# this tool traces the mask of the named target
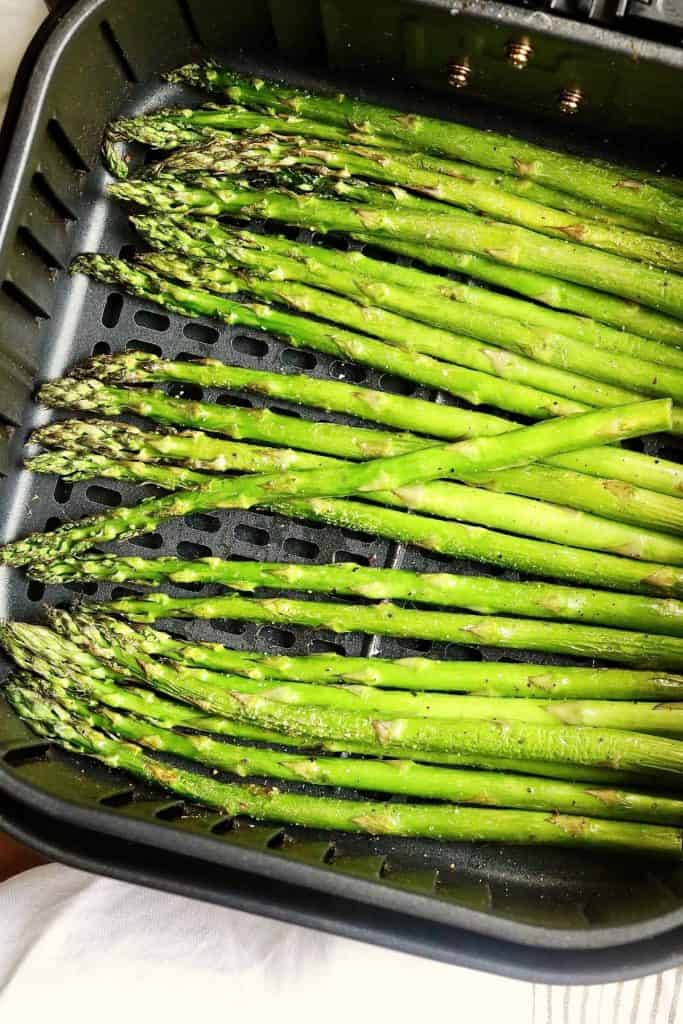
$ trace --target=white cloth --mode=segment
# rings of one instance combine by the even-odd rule
[[[286,1024],[364,1024],[371,1021],[412,1024],[429,1014],[439,1021],[467,1020],[473,1024],[668,1024],[683,1024],[683,1008],[676,1010],[683,972],[675,971],[634,982],[589,988],[531,985],[434,962],[102,878],[55,864],[31,870],[0,885],[0,1021],[27,1022],[44,1019],[53,1024],[122,1024],[150,1020],[185,1024],[201,1015],[221,1014],[221,1020]]]

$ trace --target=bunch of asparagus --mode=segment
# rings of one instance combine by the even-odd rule
[[[45,405],[113,417],[133,413],[148,425],[104,418],[61,420],[36,430],[31,440],[46,450],[26,460],[29,469],[78,481],[100,477],[153,483],[168,493],[14,541],[0,550],[0,561],[47,583],[88,580],[221,587],[229,592],[189,597],[155,591],[73,611],[48,611],[50,625],[1,624],[0,641],[20,668],[5,689],[12,706],[40,735],[224,812],[340,830],[459,839],[603,846],[681,856],[683,801],[661,791],[683,771],[683,501],[683,469],[620,446],[622,440],[683,427],[683,202],[676,182],[567,156],[471,128],[257,81],[207,65],[183,68],[169,77],[225,95],[231,106],[165,111],[114,123],[106,133],[104,156],[122,181],[109,188],[113,197],[149,210],[130,219],[151,250],[128,262],[98,255],[79,256],[72,267],[184,316],[208,317],[277,334],[290,344],[361,363],[457,398],[464,407],[386,393],[344,382],[242,368],[215,360],[177,361],[134,352],[95,358],[39,392]],[[310,565],[167,557],[128,557],[92,549],[158,529],[168,519],[216,509],[253,508],[341,526],[536,577],[512,579],[337,564]],[[181,640],[145,625],[162,618],[243,620],[580,657],[579,666],[309,655],[282,657]],[[242,391],[355,417],[366,425],[350,426],[166,395],[167,383]],[[326,247],[229,223],[267,216],[284,225],[346,235],[352,246]],[[132,178],[119,147],[132,139],[164,152]],[[368,243],[417,261],[424,269],[365,255],[355,246]],[[349,789],[347,799],[302,794],[301,781]],[[420,804],[368,802],[363,790],[420,798]],[[218,772],[253,780],[242,783],[215,778]],[[213,769],[210,777],[190,770],[193,762]],[[596,669],[588,658],[620,665]]]

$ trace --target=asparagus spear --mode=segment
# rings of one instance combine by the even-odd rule
[[[402,240],[377,237],[369,233],[358,232],[353,235],[357,240],[447,271],[454,271],[519,294],[554,310],[567,310],[584,318],[590,318],[600,324],[609,325],[618,331],[628,330],[635,335],[672,345],[683,346],[683,324],[679,320],[630,301],[537,272],[498,262],[485,256]]]
[[[457,164],[453,171],[430,166],[401,153],[382,152],[356,145],[325,145],[315,140],[278,141],[272,138],[231,143],[227,140],[208,140],[199,149],[178,151],[167,163],[165,172],[180,175],[196,171],[206,171],[214,175],[239,173],[243,170],[276,170],[294,165],[331,168],[343,177],[351,176],[402,186],[446,204],[477,210],[497,220],[516,224],[556,238],[567,239],[600,250],[643,261],[678,272],[683,268],[683,250],[678,242],[643,234],[644,228],[630,229],[615,224],[603,225],[588,218],[577,216],[521,195],[513,195],[500,186],[495,173],[469,174],[467,165]]]
[[[115,645],[100,649],[101,637],[92,638],[93,628],[88,628],[88,646],[106,659],[106,666],[80,647],[42,627],[12,622],[3,626],[2,639],[18,664],[54,686],[69,690],[84,699],[93,700],[117,710],[129,711],[166,728],[192,729],[208,733],[288,746],[318,748],[383,757],[404,757],[428,763],[468,766],[497,771],[512,771],[576,781],[614,783],[642,783],[642,775],[609,769],[539,761],[486,757],[476,754],[397,749],[380,745],[378,741],[370,744],[323,742],[302,736],[295,736],[262,728],[222,716],[209,714],[177,701],[166,701],[150,690],[140,690],[127,682],[120,684],[127,671],[112,663],[113,652],[121,650]],[[76,631],[75,637],[81,645],[84,641],[83,634]],[[141,676],[139,666],[134,666],[136,675]]]
[[[340,382],[233,367],[211,360],[176,362],[129,352],[111,357],[95,357],[74,371],[78,384],[49,384],[40,395],[51,404],[93,408],[100,404],[126,411],[131,392],[103,389],[90,381],[141,383],[175,381],[246,390],[419,431],[429,428],[434,436],[449,440],[470,436],[488,436],[516,429],[518,424],[502,418],[375,391]],[[651,465],[656,486],[666,471],[672,475],[667,490],[680,495],[683,475],[677,465],[616,449],[600,448],[551,457],[542,469],[539,463],[521,470],[506,470],[494,475],[472,477],[473,483],[567,504],[613,518],[678,531],[682,525],[680,500],[665,500],[649,490],[621,485],[610,478],[594,479],[559,467],[575,464],[592,468],[593,460],[614,474],[647,476]],[[63,446],[74,450],[101,451],[118,458],[125,452],[135,452],[143,462],[172,455],[194,469],[250,468],[243,464],[243,448],[194,432],[190,435],[127,433],[127,425],[68,421],[42,427],[32,435],[32,441],[49,446]],[[168,406],[160,392],[132,393],[134,411],[146,397],[155,408],[176,410],[178,403]],[[199,423],[202,410],[211,415],[211,405],[194,405]],[[250,414],[242,416],[242,436],[250,436],[247,426]],[[409,449],[410,439],[404,434],[396,451]],[[253,469],[261,465],[261,449],[255,451]],[[306,422],[296,433],[316,433]],[[350,453],[347,446],[337,452],[353,459],[359,452]],[[394,435],[375,435],[389,446]],[[224,454],[226,463],[211,464]],[[415,438],[413,444],[428,444],[427,440]],[[309,439],[303,446],[317,450]],[[187,402],[180,407],[187,413]]]
[[[590,815],[599,818],[677,825],[683,824],[683,801],[658,794],[624,790],[593,790],[581,784],[544,779],[530,780],[527,776],[427,766],[408,760],[387,760],[306,756],[218,741],[207,736],[179,735],[161,726],[100,706],[93,707],[76,696],[67,688],[56,686],[33,686],[23,683],[24,695],[41,696],[48,702],[55,701],[78,720],[105,733],[154,751],[160,751],[242,777],[262,776],[289,781],[413,796],[459,803]]]
[[[235,245],[223,263],[183,258],[169,252],[140,255],[140,261],[157,273],[228,295],[245,290],[267,301],[278,301],[356,329],[362,329],[392,344],[492,373],[590,405],[618,404],[632,393],[617,385],[620,380],[635,393],[665,394],[679,400],[683,399],[683,370],[667,367],[622,353],[612,353],[546,329],[491,314],[462,303],[421,290],[411,290],[345,270],[339,270]],[[327,291],[354,298],[332,298]],[[251,267],[251,273],[236,268]]]
[[[321,266],[335,270],[342,270],[410,290],[426,290],[441,302],[464,303],[493,316],[510,318],[579,340],[608,351],[620,352],[671,367],[683,368],[683,353],[672,346],[608,327],[591,320],[545,309],[536,304],[483,288],[460,283],[440,275],[365,256],[358,250],[341,250],[295,242],[282,236],[266,235],[223,225],[210,218],[151,217],[146,215],[130,218],[143,238],[156,249],[172,249],[200,258],[219,260],[230,257],[237,245],[241,252],[246,246],[268,254],[302,260],[310,270]]]
[[[598,729],[587,726],[545,725],[522,722],[494,720],[397,718],[385,720],[351,711],[317,707],[294,706],[270,699],[262,694],[237,693],[226,689],[210,695],[202,686],[193,694],[194,682],[185,675],[155,680],[155,688],[182,692],[183,701],[193,697],[192,703],[208,712],[222,714],[266,728],[312,738],[376,744],[397,749],[420,749],[508,757],[616,768],[641,772],[680,773],[683,769],[683,753],[678,742],[661,737],[615,729]]]
[[[251,306],[192,288],[186,288],[140,267],[102,256],[78,257],[72,265],[72,273],[84,272],[100,281],[121,283],[132,293],[158,302],[166,308],[186,316],[214,316],[228,323],[273,330],[287,337],[293,347],[308,347],[332,355],[365,363],[389,373],[398,373],[426,386],[437,388],[477,405],[483,403],[498,406],[534,419],[582,411],[586,407],[581,403],[569,401],[508,380],[502,389],[500,381],[488,373],[475,371],[377,341],[369,337],[281,311],[266,305]]]
[[[472,523],[553,542],[673,565],[683,564],[683,543],[680,539],[565,508],[504,494],[486,495],[479,489],[451,483],[433,482],[394,491],[372,493],[372,500],[388,505]],[[26,460],[26,466],[33,471],[58,474],[71,481],[101,477],[155,484],[172,491],[195,488],[211,481],[212,475],[182,468],[94,455],[75,455],[69,451],[53,451]],[[37,566],[37,577],[53,580],[52,563]],[[319,456],[316,466],[329,465],[332,460]],[[637,581],[642,578],[642,570],[632,565]],[[246,455],[242,460],[243,468],[250,470]],[[302,468],[313,468],[313,464],[307,461]],[[546,565],[552,571],[551,559]],[[587,559],[586,565],[590,574],[590,563]],[[594,572],[594,581],[601,582]]]
[[[153,529],[166,519],[219,507],[251,507],[285,495],[304,497],[317,494],[371,493],[378,490],[392,490],[417,480],[435,479],[465,467],[485,469],[519,465],[558,451],[571,451],[596,442],[606,442],[640,434],[671,423],[671,402],[662,400],[549,421],[493,438],[480,438],[359,464],[337,465],[309,470],[291,471],[283,475],[255,475],[236,479],[216,478],[201,487],[183,494],[147,499],[134,507],[126,507],[60,527],[50,535],[37,534],[5,546],[0,552],[0,563],[20,565],[36,561],[36,546],[40,547],[40,561],[86,549],[98,541],[120,539]]]
[[[145,781],[155,783],[186,798],[233,815],[249,814],[253,818],[289,822],[305,826],[371,834],[423,836],[440,840],[503,841],[521,843],[538,842],[557,845],[606,847],[679,858],[681,854],[681,831],[669,826],[610,821],[542,812],[455,807],[448,805],[390,805],[365,801],[314,797],[281,791],[275,787],[227,783],[179,769],[144,754],[138,746],[111,739],[64,712],[57,714],[52,706],[15,686],[10,686],[7,695],[17,711],[39,733],[79,753],[88,755],[113,767],[126,770]]]
[[[322,96],[245,76],[230,70],[205,64],[185,66],[167,76],[170,81],[198,85],[226,95],[230,101],[250,107],[268,108],[329,123],[344,128],[351,124],[358,131],[386,136],[418,149],[517,175],[653,223],[667,225],[679,235],[683,233],[683,201],[647,182],[625,178],[622,167],[586,161],[581,158],[555,152],[522,140],[454,123],[352,100],[342,95]]]
[[[621,296],[680,318],[683,313],[683,282],[675,275],[567,241],[548,238],[515,225],[484,221],[452,211],[435,216],[415,209],[388,210],[378,207],[354,207],[350,204],[312,196],[293,196],[277,190],[258,190],[234,186],[219,178],[200,176],[190,185],[172,176],[161,176],[155,181],[119,182],[108,189],[114,197],[165,212],[188,213],[204,216],[228,214],[243,217],[264,217],[322,231],[336,230],[351,233],[357,232],[421,243],[426,239],[437,247],[475,252],[494,258],[497,262],[510,263]]]
[[[120,614],[134,621],[151,623],[161,618],[233,619],[254,622],[283,623],[341,632],[375,633],[379,635],[409,637],[479,646],[543,651],[675,670],[683,666],[683,641],[677,637],[665,637],[591,626],[481,615],[477,616],[409,609],[385,602],[375,605],[356,605],[282,598],[247,598],[235,595],[188,598],[172,597],[159,591],[142,596],[126,597],[96,607],[98,611]]]
[[[245,137],[271,135],[297,138],[303,140],[326,141],[346,146],[354,143],[384,151],[401,152],[419,167],[453,176],[461,175],[495,185],[502,190],[560,210],[565,210],[602,223],[617,224],[637,231],[650,230],[655,234],[667,234],[660,226],[648,225],[640,218],[610,210],[533,181],[442,158],[433,158],[421,153],[413,153],[398,141],[384,136],[376,136],[290,115],[276,114],[264,115],[236,106],[213,108],[169,109],[111,123],[106,139],[112,143],[118,140],[137,141],[165,150],[183,147],[183,152],[171,155],[145,169],[144,176],[153,176],[160,171],[176,172],[187,165],[187,157],[196,159],[198,169],[208,165],[201,160],[205,145],[214,142],[220,145],[232,141],[243,141]]]
[[[70,452],[96,459],[95,465],[103,472],[106,459],[107,469],[119,465],[148,465],[165,461],[181,462],[187,469],[219,472],[271,472],[287,469],[291,466],[306,468],[322,465],[324,457],[301,451],[233,442],[215,437],[200,431],[181,431],[170,433],[144,431],[128,423],[120,423],[103,420],[61,420],[38,428],[31,436],[31,443],[50,448],[63,448]],[[64,471],[74,473],[75,463],[74,459],[70,465],[64,465]]]
[[[397,514],[352,502],[318,502],[302,501],[282,507],[277,504],[271,506],[274,510],[304,518],[315,518],[348,527],[361,522],[371,523],[370,529],[391,539],[396,532],[403,540],[448,554],[511,567],[538,574],[617,589],[648,593],[681,592],[681,574],[673,567],[608,555],[588,556],[581,550],[511,536],[414,515]],[[567,510],[548,509],[547,521],[538,527],[538,516],[528,521],[528,529],[547,533],[572,527],[583,526],[576,539],[601,547],[611,540],[619,549],[621,557],[627,552],[643,556],[649,542],[660,545],[670,539],[641,531],[629,538],[621,536],[622,546],[614,530],[619,525],[583,516],[579,525],[576,513],[569,516],[570,523],[562,525]],[[403,490],[401,495],[375,492],[372,498],[414,509],[420,505],[456,515],[456,504],[444,490],[447,485],[432,484]],[[187,482],[187,473],[176,475],[173,467],[157,466],[153,475],[155,482],[175,490],[181,481]],[[124,469],[118,462],[112,470],[113,476],[147,480],[150,476],[145,465],[128,462]],[[505,509],[475,499],[470,515],[504,520]],[[95,465],[68,458],[49,464],[56,470],[77,466],[76,472],[102,471],[102,457]],[[28,572],[41,578],[46,570],[42,561],[31,566]],[[514,508],[507,506],[511,516],[506,525],[518,531],[523,523],[514,520]],[[675,547],[666,550],[675,556]],[[460,490],[460,509],[464,508]]]
[[[247,592],[263,588],[352,596],[377,600],[406,600],[417,603],[465,609],[487,614],[498,613],[583,622],[629,629],[683,636],[683,603],[674,601],[531,582],[510,582],[492,578],[439,573],[421,574],[405,570],[362,567],[354,563],[336,563],[329,565],[308,565],[259,562],[231,562],[213,557],[190,560],[173,557],[142,558],[94,555],[83,559],[67,559],[32,568],[31,575],[52,582],[87,579],[150,584],[171,583],[221,584],[235,590]]]
[[[259,299],[278,303],[372,335],[409,352],[417,352],[519,383],[536,390],[547,406],[548,396],[566,398],[562,412],[576,412],[594,405],[607,406],[633,400],[639,392],[589,379],[585,374],[545,365],[534,358],[510,350],[512,344],[509,338],[526,337],[532,342],[546,343],[537,330],[507,318],[493,318],[461,304],[444,302],[453,322],[463,320],[459,327],[465,334],[453,334],[451,330],[419,322],[385,307],[411,307],[419,318],[434,305],[432,297],[358,279],[353,274],[322,269],[314,273],[300,262],[282,257],[271,258],[249,249],[243,249],[244,260],[234,248],[231,270],[215,263],[184,258],[171,253],[149,253],[140,255],[139,263],[160,275],[219,294],[233,295],[245,291]],[[336,296],[303,282],[316,281],[345,295],[349,290],[360,302]],[[644,364],[643,372],[646,382],[657,381],[662,375],[655,364]],[[239,265],[245,261],[259,266],[258,272],[243,271]],[[509,348],[491,347],[492,340],[505,342]],[[612,376],[616,376],[619,367],[612,365]],[[611,364],[615,362],[608,356],[601,361]],[[629,368],[624,366],[623,374],[629,377]]]
[[[110,658],[113,647],[140,651],[154,658],[160,657],[187,665],[257,679],[282,679],[307,683],[338,682],[402,689],[477,693],[484,696],[537,697],[548,699],[578,699],[605,698],[625,700],[666,698],[672,700],[683,696],[683,677],[630,669],[601,669],[498,662],[441,661],[430,658],[407,658],[396,660],[323,654],[299,656],[236,651],[214,643],[185,641],[148,626],[132,626],[123,620],[103,615],[93,616],[86,606],[68,612],[62,609],[48,609],[48,615],[54,628],[77,643],[84,644]]]

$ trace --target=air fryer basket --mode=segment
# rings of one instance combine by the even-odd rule
[[[266,334],[168,316],[156,307],[64,273],[72,254],[93,249],[123,255],[135,241],[122,210],[103,196],[107,178],[97,156],[103,126],[111,117],[178,102],[198,103],[199,94],[161,83],[156,72],[211,53],[250,71],[314,85],[333,85],[396,105],[519,132],[552,145],[570,141],[579,151],[637,162],[644,147],[655,166],[674,153],[677,113],[672,101],[682,77],[683,54],[669,48],[487,2],[476,17],[440,3],[377,2],[368,20],[367,5],[353,0],[232,0],[82,0],[60,21],[55,21],[36,44],[0,187],[0,405],[7,427],[0,426],[0,515],[7,537],[138,499],[143,489],[111,481],[70,485],[20,470],[22,442],[46,414],[30,401],[35,381],[59,374],[89,354],[139,347],[169,356],[210,355],[243,365],[347,379],[406,394],[430,395],[397,378],[291,348]],[[620,858],[618,873],[612,858],[547,849],[506,848],[338,836],[226,818],[185,804],[37,740],[0,699],[0,810],[10,828],[64,858],[111,874],[493,970],[536,978],[590,980],[629,976],[676,963],[683,948],[683,867]],[[482,573],[496,570],[440,558],[361,534],[260,513],[236,511],[194,517],[122,546],[126,553],[174,553],[319,562],[331,560]],[[217,639],[239,648],[300,652],[325,650],[398,656],[423,652],[454,659],[480,656],[460,647],[221,622],[183,626],[184,633]],[[7,570],[0,583],[0,615],[39,620],[42,600],[65,604],[81,592],[103,599],[122,590],[108,586],[43,586]],[[508,44],[523,35],[533,46],[533,60],[522,73],[508,62]],[[579,88],[584,100],[571,124],[558,116],[558,96]],[[448,88],[448,68],[464,62],[470,69],[469,93]],[[206,390],[208,400],[244,401],[233,395]],[[676,457],[670,446],[647,441],[649,450]],[[315,413],[279,403],[277,408],[302,417]],[[483,649],[480,657],[498,660],[505,652]],[[200,397],[198,389],[183,387],[183,396]]]

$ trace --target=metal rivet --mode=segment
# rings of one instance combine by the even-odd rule
[[[516,69],[521,70],[525,68],[534,54],[533,48],[530,42],[526,37],[518,40],[514,40],[509,42],[506,50],[508,63]]]
[[[562,114],[570,116],[576,114],[584,98],[582,90],[578,87],[564,87],[559,94],[559,109]]]
[[[469,83],[471,72],[471,68],[469,58],[465,57],[463,58],[450,58],[447,69],[449,87],[458,89],[466,87]]]

